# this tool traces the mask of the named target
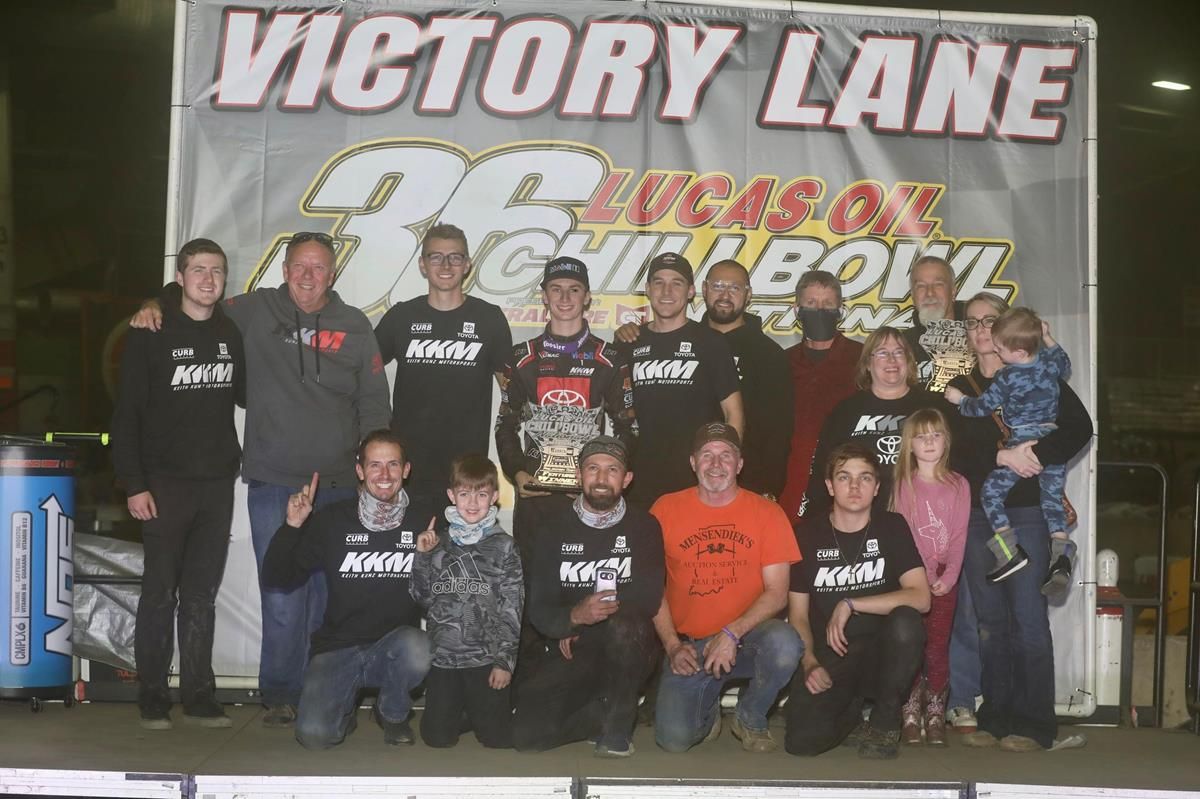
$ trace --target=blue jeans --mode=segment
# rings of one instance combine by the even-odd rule
[[[986,515],[979,508],[971,511],[963,572],[970,590],[978,621],[982,675],[981,685],[984,701],[978,713],[978,727],[998,738],[1013,734],[1032,738],[1044,747],[1051,746],[1056,735],[1054,654],[1045,598],[1040,589],[1049,565],[1049,532],[1041,509],[1037,507],[1008,508],[1008,514],[1018,541],[1029,555],[1029,564],[1000,583],[989,583],[985,575],[995,567],[995,557],[985,544],[993,533]]]
[[[296,739],[308,749],[326,749],[340,744],[355,727],[359,693],[364,688],[378,688],[377,712],[384,721],[395,723],[406,721],[411,710],[411,693],[425,678],[431,663],[431,647],[426,633],[413,627],[399,627],[372,644],[347,647],[314,655],[305,673],[295,729]]]
[[[671,671],[669,658],[664,661],[656,705],[655,732],[657,745],[669,752],[684,752],[704,738],[712,727],[723,687],[731,680],[748,679],[749,683],[740,695],[735,715],[744,728],[751,730],[767,730],[766,716],[782,689],[788,685],[803,653],[803,642],[791,626],[780,619],[770,619],[761,623],[744,636],[732,671],[717,679],[703,670],[689,676],[676,675]],[[703,650],[710,637],[689,642],[694,646],[698,660],[703,663]]]
[[[296,705],[299,701],[311,634],[321,625],[326,605],[327,589],[323,573],[315,572],[303,586],[290,590],[263,588],[260,581],[262,632],[259,673],[259,689],[265,705],[285,704]],[[285,521],[287,500],[300,487],[287,487],[248,479],[248,508],[254,552],[260,575],[265,554],[275,534]],[[356,488],[320,487],[315,498],[315,510],[338,501],[356,496]]]
[[[976,708],[976,698],[981,692],[981,663],[978,624],[968,582],[965,573],[961,573],[957,589],[957,603],[949,650],[950,686],[947,708],[968,708],[973,714]]]

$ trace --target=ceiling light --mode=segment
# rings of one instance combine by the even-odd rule
[[[1191,86],[1187,84],[1164,80],[1152,82],[1153,87],[1175,91],[1186,91],[1191,89]]]

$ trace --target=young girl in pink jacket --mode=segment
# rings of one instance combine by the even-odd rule
[[[913,412],[904,423],[899,453],[895,467],[891,509],[903,515],[908,523],[925,566],[932,596],[931,609],[925,617],[926,640],[924,664],[914,683],[910,697],[903,710],[902,740],[908,744],[945,745],[945,704],[949,681],[949,644],[956,604],[957,586],[963,559],[970,505],[968,480],[948,468],[951,436],[945,416],[939,410],[929,408]]]

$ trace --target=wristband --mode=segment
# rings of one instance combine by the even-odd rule
[[[727,627],[722,627],[721,631],[724,633],[734,642],[735,646],[740,647],[740,638],[734,633]]]
[[[852,614],[856,614],[857,612],[853,604],[853,603],[849,597],[844,597],[842,601],[846,603],[850,610]]]

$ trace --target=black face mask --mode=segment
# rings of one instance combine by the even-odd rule
[[[814,341],[822,342],[831,340],[835,336],[840,315],[840,310],[811,308],[799,308],[798,313],[798,318],[805,337]]]

